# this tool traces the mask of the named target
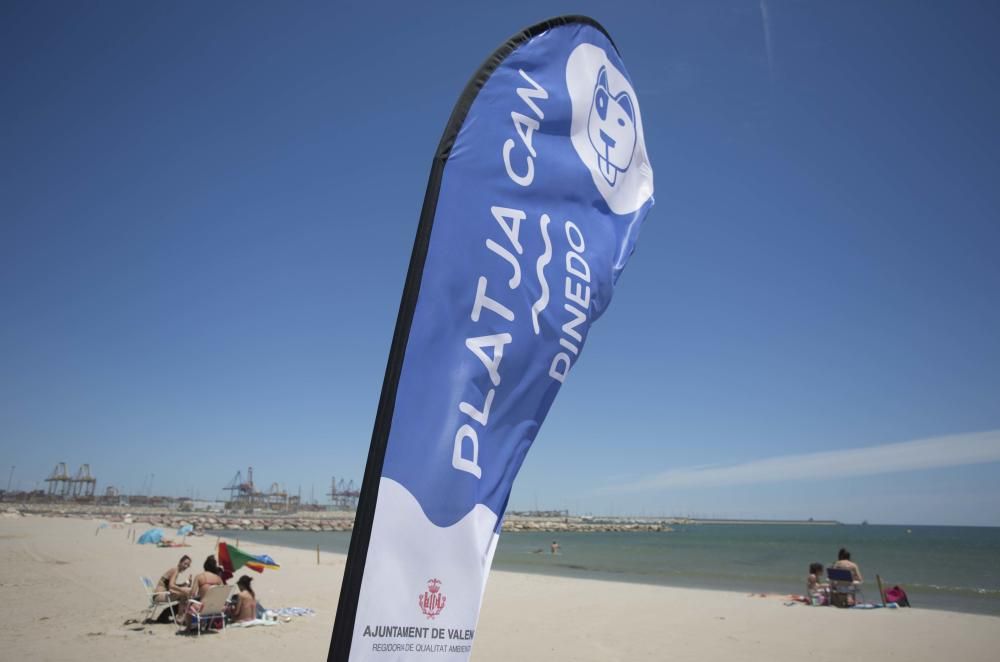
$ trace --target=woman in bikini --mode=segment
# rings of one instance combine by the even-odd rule
[[[239,577],[237,584],[240,590],[235,603],[232,609],[232,620],[235,622],[244,622],[256,620],[257,610],[257,605],[255,593],[251,586],[252,578],[246,575]]]
[[[218,565],[214,555],[209,555],[203,565],[203,572],[194,577],[188,608],[182,612],[182,616],[178,618],[179,623],[186,626],[190,624],[192,611],[197,612],[201,610],[201,600],[212,587],[226,584],[222,578],[222,570]]]
[[[168,599],[166,594],[169,594],[169,599],[183,601],[187,600],[191,594],[191,589],[188,582],[184,582],[180,581],[182,573],[190,567],[191,561],[189,556],[185,555],[180,558],[177,566],[169,568],[159,579],[155,590],[157,594],[157,602],[166,602]]]
[[[199,599],[204,596],[208,589],[217,585],[223,585],[222,572],[218,565],[214,555],[209,555],[206,559],[203,565],[203,572],[199,574],[195,577],[191,591],[191,599]]]
[[[180,575],[190,567],[191,561],[189,556],[183,555],[176,566],[170,568],[162,574],[157,583],[155,590],[155,600],[158,604],[176,600],[177,602],[176,614],[184,614],[187,601],[191,596],[190,579],[182,581]],[[160,622],[165,622],[166,616],[169,610],[165,609],[160,614]]]

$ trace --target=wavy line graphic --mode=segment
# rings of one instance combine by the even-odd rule
[[[549,287],[544,274],[544,268],[548,265],[551,260],[552,254],[552,244],[547,229],[550,222],[550,217],[546,214],[542,214],[540,221],[540,228],[545,247],[545,251],[538,259],[536,263],[536,270],[542,291],[540,298],[533,304],[531,309],[532,315],[532,321],[535,334],[539,336],[540,330],[538,319],[539,314],[547,308],[549,301]]]

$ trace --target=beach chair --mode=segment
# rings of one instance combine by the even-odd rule
[[[225,627],[225,612],[226,604],[233,590],[233,586],[220,585],[210,588],[200,600],[192,600],[188,601],[189,628],[197,628],[197,636],[217,618],[221,621],[223,631]]]
[[[839,607],[846,607],[853,606],[859,603],[859,596],[863,599],[859,586],[860,582],[855,582],[853,574],[850,570],[841,568],[829,567],[826,570],[830,586],[830,604]]]
[[[149,602],[147,607],[144,611],[146,620],[152,620],[157,607],[164,607],[169,609],[172,619],[175,618],[174,607],[180,603],[170,595],[169,591],[156,591],[156,584],[148,577],[144,576],[140,576],[140,580],[147,595]]]

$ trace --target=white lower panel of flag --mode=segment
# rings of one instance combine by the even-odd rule
[[[433,653],[435,658],[455,662],[469,659],[485,586],[499,536],[494,531],[498,515],[480,504],[453,526],[440,527],[429,521],[414,496],[396,481],[383,477],[380,481],[376,509],[359,599],[350,656],[352,662],[425,659],[426,653]]]

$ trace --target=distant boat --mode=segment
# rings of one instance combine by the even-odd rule
[[[870,523],[866,520],[863,520],[861,524],[863,526],[868,526],[869,524]]]

